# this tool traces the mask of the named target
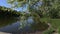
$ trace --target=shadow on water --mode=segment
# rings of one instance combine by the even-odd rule
[[[19,19],[13,18],[0,18],[0,32],[3,32],[16,34],[20,34],[23,30],[27,32],[29,29],[30,31],[30,27],[27,25],[32,23],[32,19],[30,19],[26,20],[30,23],[26,23],[28,24],[24,27],[25,28],[19,29],[21,23],[20,23]]]
[[[19,24],[19,21],[17,19],[11,18],[0,18],[0,32],[5,32],[12,33],[15,32],[13,33],[17,32]]]
[[[15,18],[0,18],[0,32],[7,32],[7,33],[20,34],[20,33],[32,32],[32,28],[35,29],[34,32],[36,29],[39,29],[41,27],[40,25],[43,25],[39,23],[35,25],[33,25],[34,23],[33,23],[33,20],[30,18],[27,21],[28,21],[27,25],[24,28],[21,29],[19,29],[21,23],[20,22],[18,19],[15,19]],[[46,26],[46,30],[48,26],[47,24],[43,26]],[[32,24],[30,28],[29,24]],[[37,28],[35,29],[35,28]],[[43,27],[42,27],[43,28]]]

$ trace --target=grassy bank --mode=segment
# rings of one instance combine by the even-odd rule
[[[41,18],[41,22],[42,21],[52,24],[50,25],[52,26],[50,30],[48,30],[45,32],[43,32],[47,34],[53,32],[54,29],[58,29],[59,34],[60,32],[60,19],[55,19],[45,18]]]

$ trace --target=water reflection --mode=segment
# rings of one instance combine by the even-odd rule
[[[48,25],[47,24],[43,24],[43,26],[41,26],[42,24],[41,23],[38,23],[36,25],[30,16],[29,19],[27,20],[27,23],[24,28],[21,29],[19,29],[20,28],[20,26],[22,26],[22,25],[20,25],[22,23],[18,19],[15,19],[15,18],[0,18],[0,32],[8,32],[8,33],[13,33],[13,34],[20,34],[20,33],[25,32],[26,33],[26,32],[32,32],[32,27],[34,31],[38,29],[38,30],[42,28],[42,29],[47,29],[48,28]],[[36,29],[34,30],[34,29]],[[31,25],[32,24],[32,25]],[[45,27],[44,26],[45,26]]]
[[[27,32],[28,31],[30,30],[29,24],[32,24],[33,21],[30,16],[29,19],[26,21],[28,22],[24,28],[20,29],[18,28],[22,25],[19,24],[21,24],[19,20],[14,18],[0,18],[0,32],[6,32],[15,34],[19,33],[18,34],[22,32],[23,30]]]
[[[9,32],[14,33],[12,32],[17,32],[19,24],[19,21],[17,19],[11,18],[0,18],[0,31],[3,32]]]

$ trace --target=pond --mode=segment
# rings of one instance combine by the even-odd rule
[[[18,27],[19,25],[19,21],[17,19],[11,18],[0,18],[0,32],[9,32],[7,33],[17,32]]]
[[[25,27],[20,29],[20,25],[21,27],[20,23],[21,24],[19,20],[20,19],[8,18],[0,18],[0,32],[3,32],[15,34],[20,34],[22,32],[31,32],[31,26],[30,28],[29,24],[33,24],[33,20],[30,18],[27,20],[28,22]]]
[[[0,32],[12,33],[15,34],[13,33],[17,34],[15,33],[19,33],[23,30],[18,28],[21,26],[20,25],[20,23],[19,19],[9,18],[0,18]],[[32,19],[30,19],[26,20],[30,22],[28,24],[32,22]],[[24,29],[26,30],[28,27],[27,25]]]

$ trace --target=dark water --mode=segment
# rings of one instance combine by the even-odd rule
[[[19,25],[20,22],[16,19],[12,18],[0,18],[0,32],[5,32],[12,33],[15,32],[13,33],[17,32]]]
[[[18,19],[10,18],[0,18],[0,32],[4,32],[16,34],[18,33],[18,34],[23,31],[22,29],[19,29],[20,25],[20,21]],[[29,27],[29,26],[26,25],[26,27],[24,27],[24,30],[27,31],[28,31]],[[30,22],[28,24],[32,22],[32,19],[29,19],[26,21]]]
[[[27,20],[27,23],[25,27],[20,29],[21,26],[20,24],[22,23],[20,21],[19,19],[15,19],[15,18],[0,18],[0,32],[7,32],[7,33],[12,33],[12,34],[20,34],[20,33],[24,32],[25,34],[26,32],[32,32],[32,30],[31,27],[29,26],[29,24],[34,24],[32,19],[30,18]],[[39,23],[37,25],[33,25],[33,28],[35,29],[34,31],[36,30],[35,28],[38,28],[39,29],[40,28],[40,29],[42,28],[42,29],[45,29],[43,28],[45,26],[46,28],[48,27],[46,27],[47,25],[45,26],[44,24],[42,27],[40,25],[43,25]],[[40,28],[41,27],[41,28]]]

